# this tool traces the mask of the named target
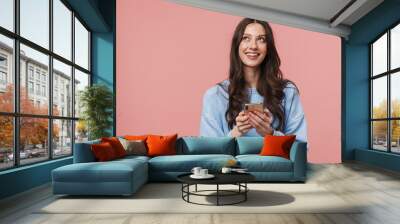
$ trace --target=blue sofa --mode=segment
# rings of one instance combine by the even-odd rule
[[[241,137],[237,138],[225,137],[216,138],[212,137],[179,137],[176,144],[177,155],[152,157],[140,156],[128,156],[121,159],[105,162],[96,162],[89,145],[99,142],[95,141],[75,144],[74,163],[56,169],[52,171],[53,194],[84,195],[129,195],[133,194],[148,181],[158,182],[163,181],[175,181],[178,175],[189,172],[194,167],[199,166],[208,169],[212,172],[217,172],[230,160],[234,158],[242,168],[247,168],[249,172],[255,176],[256,181],[267,182],[285,181],[290,182],[304,182],[306,178],[307,158],[305,142],[295,141],[291,148],[290,159],[273,156],[262,156],[258,155],[263,145],[263,137]]]

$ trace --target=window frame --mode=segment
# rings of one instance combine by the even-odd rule
[[[14,32],[0,26],[0,35],[13,39],[13,56],[12,73],[14,81],[13,112],[6,112],[0,111],[0,116],[9,117],[13,118],[13,166],[0,168],[0,172],[17,168],[73,156],[75,139],[75,130],[76,122],[80,118],[75,116],[75,109],[73,106],[70,116],[59,116],[53,115],[53,63],[54,59],[71,67],[71,91],[72,95],[71,104],[74,105],[75,101],[75,69],[87,74],[89,78],[88,86],[92,86],[92,66],[91,56],[92,42],[91,44],[92,31],[75,10],[64,0],[58,0],[67,8],[71,11],[71,16],[70,20],[71,24],[71,59],[67,59],[53,51],[53,20],[53,0],[48,0],[49,4],[49,50],[20,35],[20,0],[14,0],[13,3],[14,16],[13,20]],[[44,93],[48,96],[48,113],[45,115],[21,113],[20,107],[20,43],[48,56],[49,60],[48,65],[48,80],[45,88],[48,93]],[[36,162],[21,164],[20,157],[20,119],[25,117],[28,118],[43,118],[47,119],[48,125],[47,147],[48,153],[47,158]],[[67,155],[57,156],[52,155],[54,151],[53,142],[53,122],[57,120],[62,120],[71,121],[71,153]],[[88,32],[88,70],[75,63],[75,18],[81,23]],[[34,87],[36,83],[36,69],[33,69],[33,80]],[[42,83],[41,76],[42,73],[40,71],[38,83]],[[28,72],[26,75],[26,81],[31,80]],[[29,67],[27,63],[27,72]]]
[[[382,152],[399,155],[400,152],[393,152],[392,150],[391,121],[400,121],[400,117],[392,117],[391,104],[392,104],[391,97],[391,82],[392,76],[399,72],[400,72],[400,67],[391,69],[391,32],[392,29],[399,25],[400,27],[400,21],[396,21],[396,22],[386,29],[374,39],[368,43],[369,51],[369,88],[369,148],[370,150]],[[386,118],[373,118],[373,82],[374,80],[382,77],[386,77],[387,95],[387,109],[387,114]],[[385,72],[379,74],[373,75],[373,44],[378,40],[385,35],[387,33],[387,64],[387,68]],[[374,121],[386,121],[387,130],[386,133],[387,136],[386,141],[386,151],[381,150],[374,148],[373,139],[373,125],[372,125]]]

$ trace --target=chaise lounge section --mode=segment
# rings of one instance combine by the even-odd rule
[[[142,186],[149,181],[155,182],[166,181],[176,181],[176,177],[181,174],[190,172],[192,168],[198,166],[206,168],[213,172],[217,172],[231,160],[236,160],[241,167],[246,169],[256,177],[256,181],[267,182],[285,181],[290,182],[304,182],[306,178],[307,156],[306,142],[295,141],[291,148],[290,159],[273,156],[259,156],[260,151],[263,146],[264,137],[241,137],[237,138],[225,137],[218,138],[210,137],[180,137],[176,143],[176,149],[177,155],[159,156],[153,158],[145,156],[129,156],[116,160],[104,162],[97,162],[91,150],[91,144],[100,143],[96,141],[75,144],[74,163],[69,165],[58,168],[52,171],[53,183],[53,194],[80,195],[132,195]]]

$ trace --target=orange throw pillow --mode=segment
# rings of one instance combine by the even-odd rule
[[[127,135],[123,137],[127,140],[137,140],[146,141],[146,140],[148,136],[148,135],[135,136],[133,135]]]
[[[168,136],[150,135],[148,136],[146,141],[148,149],[148,156],[155,157],[153,156],[170,155],[175,155],[176,153],[176,146],[177,134],[173,134],[175,135]]]
[[[126,151],[121,143],[117,137],[103,137],[101,140],[101,142],[106,142],[110,143],[110,144],[114,150],[115,154],[117,157],[118,158],[125,157],[126,155]]]
[[[109,161],[117,158],[117,157],[113,148],[111,144],[107,142],[102,142],[104,143],[94,144],[91,145],[91,149],[97,161],[103,162],[104,161]]]
[[[260,155],[265,156],[278,156],[283,157],[289,159],[290,157],[290,149],[292,145],[296,138],[296,135],[278,136],[266,135],[264,138],[264,144],[262,149],[260,153]]]

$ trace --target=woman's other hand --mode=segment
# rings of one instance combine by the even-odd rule
[[[236,126],[232,129],[231,136],[234,137],[239,137],[248,132],[252,127],[252,126],[249,122],[249,116],[243,111],[241,111],[235,119],[236,123]]]
[[[256,129],[256,132],[262,136],[268,135],[272,135],[273,133],[272,123],[273,117],[271,112],[266,108],[265,108],[263,113],[256,111],[252,111],[248,112],[248,121],[250,125]]]

